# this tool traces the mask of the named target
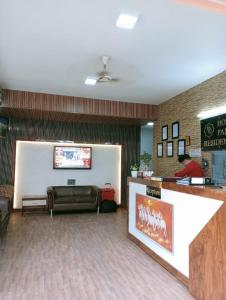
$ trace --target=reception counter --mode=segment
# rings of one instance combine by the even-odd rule
[[[146,179],[128,177],[128,237],[133,241],[171,273],[188,286],[190,292],[196,299],[203,300],[221,300],[226,299],[226,192],[219,188],[208,186],[190,186],[180,185],[170,182],[162,182]]]

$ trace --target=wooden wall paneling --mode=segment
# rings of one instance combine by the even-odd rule
[[[96,117],[109,117],[127,119],[134,119],[146,121],[156,120],[158,111],[155,105],[125,102],[106,100],[101,100],[88,98],[74,97],[55,95],[22,91],[5,90],[5,100],[3,104],[3,108],[20,109],[22,114],[27,110],[32,111],[32,115],[40,114],[40,112],[61,112],[71,114],[90,115]],[[47,115],[43,114],[44,118]]]
[[[220,200],[225,201],[226,197],[226,195],[225,191],[222,190],[224,189],[217,188],[214,186],[205,186],[199,185],[201,186],[185,185],[179,185],[175,183],[171,182],[163,182],[162,184],[162,188],[179,192],[193,195],[203,197]]]
[[[31,119],[39,119],[55,121],[68,122],[91,123],[119,124],[124,125],[139,125],[143,123],[143,119],[131,118],[120,118],[108,116],[90,115],[75,113],[58,112],[44,111],[28,109],[23,109],[3,107],[0,112],[0,115],[5,116],[10,118]]]
[[[189,290],[194,297],[199,300],[226,300],[226,198],[224,203],[204,228],[192,242],[189,249]]]

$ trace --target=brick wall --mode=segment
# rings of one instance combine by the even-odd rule
[[[171,126],[172,122],[179,121],[180,125],[180,139],[185,138],[185,136],[190,136],[191,144],[185,148],[187,154],[191,148],[194,149],[201,147],[200,120],[197,118],[197,114],[201,111],[211,109],[218,106],[225,105],[226,103],[226,70],[224,72],[194,87],[171,99],[159,105],[159,114],[158,121],[155,122],[154,131],[153,158],[153,164],[154,174],[167,176],[174,175],[175,172],[183,167],[182,165],[177,162],[177,143],[178,139],[174,139],[174,158],[166,158],[166,141],[163,141],[163,158],[157,158],[157,143],[161,142],[161,127],[168,124],[168,141],[172,141],[172,137]],[[206,175],[210,175],[211,169],[211,152],[202,152],[202,156],[210,161],[210,166]],[[196,160],[201,162],[201,158]]]

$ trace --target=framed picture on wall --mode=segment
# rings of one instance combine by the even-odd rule
[[[162,141],[169,139],[168,138],[168,125],[164,125],[166,126],[162,126]]]
[[[185,143],[186,143],[185,139],[182,139],[178,140],[178,155],[184,155],[185,153]]]
[[[185,138],[186,144],[186,146],[190,146],[190,136],[186,136]]]
[[[172,125],[172,138],[174,139],[179,138],[179,122],[173,122]]]
[[[167,157],[173,157],[173,141],[169,141],[168,143],[167,141],[167,154],[166,152]]]
[[[163,157],[163,143],[158,143],[157,146],[157,157]]]

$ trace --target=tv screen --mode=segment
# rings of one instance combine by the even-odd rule
[[[60,146],[55,146],[54,149],[54,155],[53,168],[56,169],[91,169],[92,153],[92,148],[90,147]]]
[[[8,118],[0,117],[0,138],[5,138],[6,136],[6,135],[8,128],[9,121]]]

